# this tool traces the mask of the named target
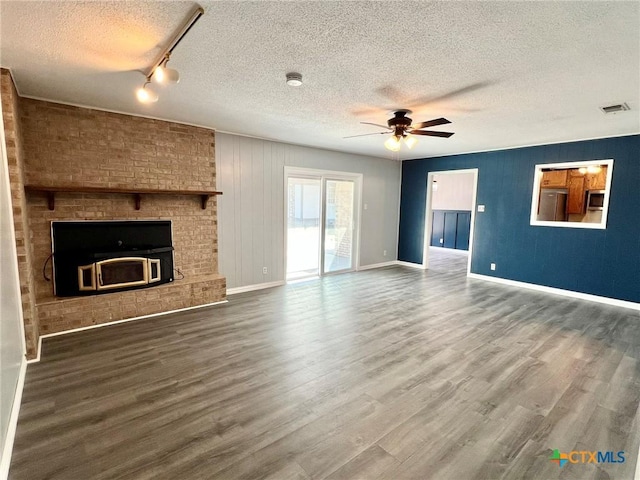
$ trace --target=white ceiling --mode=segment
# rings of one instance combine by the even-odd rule
[[[410,108],[415,123],[443,116],[453,123],[433,129],[456,132],[450,139],[422,137],[414,150],[401,153],[400,159],[415,158],[627,134],[640,133],[640,1],[533,2],[436,2],[384,1],[249,2],[201,1],[205,14],[175,50],[169,66],[181,71],[181,83],[159,89],[160,101],[147,107],[133,97],[153,61],[196,4],[176,1],[16,2],[0,1],[0,65],[12,70],[20,95],[200,125],[223,131],[312,146],[394,159],[383,147],[386,134],[346,139],[341,137],[381,131],[362,122],[385,123],[393,109]],[[627,101],[631,111],[605,116],[598,107]],[[305,84],[297,89],[285,85],[285,72],[302,72]]]

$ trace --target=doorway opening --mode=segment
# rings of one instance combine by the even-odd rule
[[[478,169],[466,169],[449,171],[430,172],[427,177],[427,193],[423,255],[423,268],[429,268],[450,271],[463,271],[470,272],[475,217]]]
[[[361,174],[294,168],[287,167],[285,171],[285,206],[286,210],[285,239],[285,264],[286,280],[290,281],[355,270],[358,262],[359,213]]]

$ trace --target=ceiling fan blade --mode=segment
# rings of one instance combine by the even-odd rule
[[[419,123],[419,124],[412,125],[413,130],[414,129],[421,129],[423,128],[435,126],[447,124],[451,123],[450,121],[444,118],[437,118],[439,119],[435,119],[428,121]]]
[[[447,138],[453,135],[455,133],[451,132],[427,131],[419,130],[412,130],[408,133],[415,135],[422,135],[427,136],[442,137]]]
[[[383,132],[378,132],[363,134],[349,136],[341,137],[344,138],[351,138],[365,136],[381,134],[387,134],[388,136],[389,132],[387,131]]]
[[[359,122],[362,124],[377,126],[377,127],[384,128],[390,131],[392,130],[391,128],[385,125],[368,122]]]

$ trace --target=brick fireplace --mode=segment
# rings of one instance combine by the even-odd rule
[[[206,304],[224,300],[226,293],[225,278],[218,273],[217,204],[215,197],[204,203],[199,196],[184,193],[215,190],[214,131],[175,123],[100,111],[18,97],[8,70],[2,70],[2,107],[9,165],[28,358],[35,358],[39,335]],[[184,276],[168,283],[144,289],[113,292],[103,295],[61,298],[54,295],[52,282],[46,280],[43,269],[51,252],[51,222],[70,221],[86,221],[169,220],[173,230],[174,265]],[[87,187],[119,189],[143,188],[146,193],[141,201],[123,193],[85,193]],[[76,192],[57,192],[53,211],[46,193],[24,189],[32,185],[77,188]]]

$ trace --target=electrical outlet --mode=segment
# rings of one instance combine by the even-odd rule
[[[496,269],[496,265],[495,263],[491,263],[490,265],[490,269],[493,271],[497,270]]]
[[[364,205],[364,210],[367,210],[368,209],[368,205],[366,202]]]
[[[479,212],[485,212],[485,205],[478,205],[477,210]]]
[[[267,267],[263,267],[262,272],[264,275],[268,274],[268,269]]]
[[[383,256],[386,257],[387,255],[387,250],[384,250],[383,252]]]
[[[440,244],[443,244],[444,242],[443,238],[440,238],[439,241]]]

